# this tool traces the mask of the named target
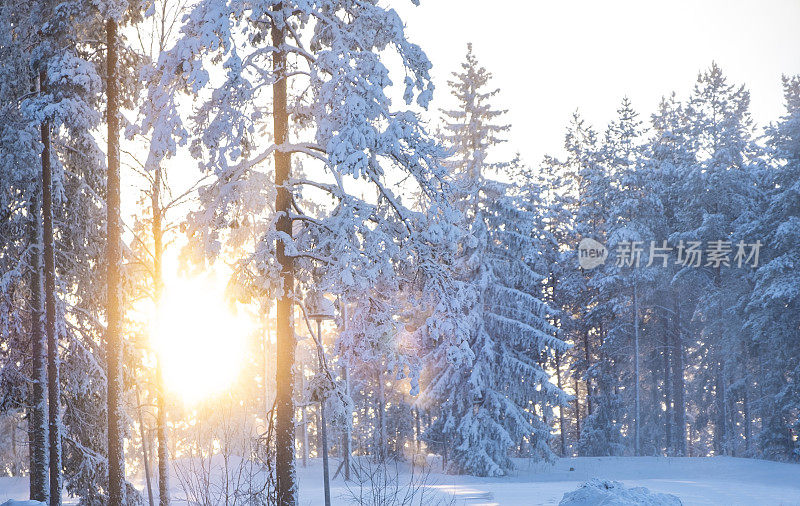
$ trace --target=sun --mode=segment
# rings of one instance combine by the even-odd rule
[[[249,316],[241,311],[234,311],[225,300],[225,285],[214,272],[189,278],[175,277],[166,282],[162,297],[150,326],[150,338],[161,365],[164,383],[168,391],[182,398],[185,403],[195,403],[210,398],[227,390],[238,378],[246,357],[246,340],[253,328]]]

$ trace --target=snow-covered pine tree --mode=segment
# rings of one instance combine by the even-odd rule
[[[565,292],[564,280],[575,272],[575,266],[564,260],[570,255],[562,245],[571,244],[572,224],[571,214],[568,208],[569,196],[562,192],[566,185],[559,168],[559,162],[546,156],[543,162],[537,169],[521,165],[514,175],[516,190],[521,198],[521,205],[536,218],[533,227],[538,243],[539,260],[537,270],[547,273],[542,292],[542,301],[548,305],[547,321],[554,327],[553,334],[566,342],[569,336],[569,315],[563,311],[573,294]],[[571,403],[562,404],[559,409],[558,422],[559,437],[557,444],[552,445],[561,458],[572,454],[575,430],[579,424],[578,419],[579,400],[574,395]],[[569,384],[570,352],[553,349],[552,354],[544,363],[555,370],[556,386],[565,391]],[[571,417],[568,412],[571,408],[570,404],[575,407]]]
[[[170,97],[183,88],[202,97],[191,127],[197,135],[191,150],[203,169],[214,175],[212,183],[201,190],[202,210],[190,218],[188,230],[205,254],[220,255],[242,208],[259,207],[250,217],[264,224],[267,230],[255,250],[238,255],[240,273],[260,295],[278,299],[277,334],[277,399],[276,442],[277,500],[282,504],[295,504],[293,377],[294,335],[290,316],[296,302],[312,281],[311,271],[317,264],[325,267],[322,279],[313,279],[315,290],[340,296],[355,308],[339,349],[353,355],[384,337],[383,329],[401,309],[388,295],[400,284],[421,285],[425,299],[418,302],[436,308],[419,333],[436,340],[452,337],[449,313],[457,305],[443,288],[448,282],[438,261],[450,251],[459,234],[443,194],[445,171],[438,166],[441,150],[412,111],[394,108],[387,95],[391,82],[382,51],[394,47],[406,72],[404,101],[426,107],[431,98],[430,64],[421,49],[407,40],[401,19],[394,10],[369,2],[347,0],[232,2],[198,1],[188,15],[176,48],[161,57],[161,81],[149,90]],[[295,238],[295,223],[302,230],[320,229],[314,236],[325,237],[331,255],[319,256],[302,248],[303,237]],[[175,114],[154,124],[162,140],[182,137],[183,120]],[[398,188],[418,189],[420,207],[414,211],[397,195]],[[210,79],[209,66],[218,64],[225,70],[222,80]],[[352,181],[375,190],[375,198],[353,189]],[[414,264],[416,277],[407,279],[399,266]],[[304,197],[315,193],[323,205],[315,206]],[[387,365],[399,373],[406,367],[400,362]],[[300,159],[309,162],[308,177],[301,170]],[[369,289],[378,285],[390,288],[388,294]],[[370,319],[378,321],[379,329],[370,331]],[[170,154],[170,142],[163,142],[165,153]],[[259,199],[248,198],[258,191]]]
[[[665,450],[667,454],[686,455],[686,435],[685,368],[688,337],[693,330],[686,317],[694,312],[698,295],[691,269],[681,271],[673,258],[667,265],[659,267],[654,282],[656,289],[652,296],[658,297],[658,312],[663,312],[662,318],[670,319],[669,329],[663,339],[665,349],[664,353],[668,355],[670,383],[664,385],[667,409],[665,414],[669,419],[665,421]],[[654,236],[658,240],[668,239],[673,246],[672,235],[681,229],[676,214],[681,198],[678,187],[678,176],[684,166],[691,163],[691,155],[685,133],[684,110],[674,93],[660,101],[657,111],[651,118],[651,133],[645,153],[644,161],[647,180],[647,192],[658,201],[661,212],[658,222],[651,224]]]
[[[19,126],[21,122],[39,131],[35,137],[35,156],[21,148],[29,137],[20,131],[15,157],[33,166],[49,165],[47,172],[35,171],[37,180],[49,174],[49,184],[31,181],[33,191],[26,196],[29,217],[37,217],[31,224],[31,237],[40,236],[43,216],[49,213],[49,254],[47,274],[48,328],[50,356],[49,390],[50,436],[42,440],[37,429],[30,432],[44,443],[34,443],[34,478],[31,482],[32,496],[47,499],[47,488],[54,490],[49,499],[52,504],[59,504],[61,497],[61,444],[65,430],[69,441],[80,441],[76,434],[94,425],[86,419],[102,423],[102,411],[82,409],[80,425],[60,422],[61,413],[77,407],[78,403],[67,386],[88,376],[103,376],[101,368],[71,367],[71,362],[59,363],[70,355],[89,356],[94,353],[89,335],[83,334],[83,324],[90,320],[94,326],[99,314],[99,291],[91,265],[99,265],[95,253],[102,238],[100,221],[102,185],[96,184],[101,154],[92,136],[92,131],[100,121],[96,100],[99,90],[99,81],[92,66],[85,58],[79,40],[91,24],[91,16],[82,16],[77,3],[63,2],[58,4],[42,1],[6,5],[14,14],[2,18],[14,24],[8,35],[17,33],[5,48],[16,53],[20,57],[4,60],[4,68],[10,71],[17,65],[13,82],[24,83],[25,92],[18,96],[14,105],[18,122],[8,122],[8,127]],[[50,470],[45,489],[42,484],[38,454],[42,448],[53,456],[45,461]],[[41,239],[34,239],[28,253],[40,255]],[[41,275],[31,276],[32,285],[41,286]],[[46,299],[39,289],[30,291],[40,300]],[[49,197],[47,203],[37,188],[44,188]],[[41,154],[49,139],[49,156]],[[36,211],[44,203],[45,213]],[[29,263],[34,266],[42,262],[34,260]],[[76,23],[75,17],[87,23]],[[68,466],[73,471],[79,466]],[[40,129],[41,124],[51,128]]]
[[[800,329],[800,252],[797,247],[800,243],[800,76],[784,76],[783,81],[786,111],[779,121],[766,129],[768,154],[772,164],[767,177],[769,202],[765,212],[750,226],[749,241],[761,240],[768,246],[763,253],[762,263],[755,274],[755,284],[746,309],[746,327],[751,332],[761,397],[754,406],[761,418],[761,428],[756,436],[762,453],[766,458],[784,460],[800,458],[800,448],[791,435],[800,433]]]
[[[0,212],[3,218],[0,222],[0,252],[0,301],[0,334],[8,336],[9,348],[2,356],[2,406],[10,410],[12,406],[25,409],[29,436],[30,499],[48,501],[48,471],[49,463],[47,422],[48,415],[47,404],[46,341],[42,324],[43,304],[41,261],[40,183],[37,163],[38,131],[18,106],[21,99],[32,91],[35,81],[25,44],[32,44],[33,33],[26,18],[27,11],[21,2],[8,2],[0,6],[0,29],[2,40],[0,45],[0,152]]]
[[[102,80],[99,72],[107,63],[102,56],[105,18],[110,15],[125,20],[136,18],[138,2],[104,2],[89,4],[75,0],[60,2],[42,0],[26,4],[25,14],[31,26],[39,26],[37,38],[30,47],[31,65],[38,72],[40,91],[23,102],[22,107],[31,122],[50,127],[42,129],[42,139],[48,133],[51,138],[50,163],[52,197],[51,202],[53,232],[52,257],[48,271],[52,302],[48,304],[48,332],[51,338],[51,350],[62,349],[62,356],[51,355],[50,399],[51,426],[65,432],[66,437],[51,430],[50,454],[59,457],[61,441],[65,442],[63,467],[58,458],[51,458],[51,504],[61,504],[61,468],[66,470],[67,490],[88,503],[106,500],[105,493],[113,490],[104,471],[109,470],[105,443],[107,408],[104,398],[109,363],[104,360],[110,357],[113,383],[113,354],[103,356],[103,306],[108,293],[113,300],[120,290],[107,291],[103,278],[105,231],[121,224],[118,213],[110,221],[103,197],[106,193],[104,155],[93,136],[102,121]],[[122,72],[120,100],[127,102],[136,81]],[[125,67],[136,67],[136,55],[122,51]],[[123,478],[119,489],[130,488]],[[111,334],[115,328],[111,314]],[[57,417],[63,414],[63,424]],[[112,263],[111,270],[120,265]]]
[[[573,286],[572,310],[577,320],[571,324],[580,333],[576,337],[582,349],[575,366],[574,373],[582,375],[586,383],[586,415],[581,428],[577,451],[582,455],[623,455],[627,447],[622,433],[626,420],[626,401],[621,394],[620,385],[630,375],[631,355],[624,352],[630,334],[619,330],[632,328],[632,321],[625,317],[633,311],[627,311],[613,295],[616,280],[611,262],[592,271],[578,269],[577,255],[570,258],[570,264],[577,271],[568,286]],[[615,191],[610,184],[611,175],[599,163],[584,166],[574,227],[578,234],[573,244],[574,248],[583,237],[595,238],[608,244],[608,234],[615,228],[610,219]]]
[[[762,200],[756,184],[762,153],[754,138],[753,123],[749,113],[749,92],[743,87],[730,84],[715,63],[700,75],[686,109],[686,137],[690,142],[691,164],[682,167],[678,187],[681,200],[678,205],[679,230],[673,235],[673,245],[683,241],[703,241],[706,250],[713,241],[731,241],[731,250],[739,239],[738,229],[756,216]],[[742,316],[736,309],[737,304],[751,289],[750,272],[733,265],[705,261],[703,266],[694,273],[701,293],[695,313],[701,326],[697,360],[701,372],[694,377],[699,382],[694,385],[698,413],[713,427],[712,450],[717,454],[733,454],[742,440],[738,427],[749,426],[750,421],[737,421],[745,394],[740,385],[749,386],[746,355],[742,335]]]
[[[513,468],[508,452],[513,448],[523,448],[531,455],[548,459],[553,456],[549,446],[550,428],[542,419],[551,416],[553,406],[564,403],[568,397],[551,382],[541,365],[542,356],[567,349],[547,319],[548,308],[542,300],[543,280],[539,241],[542,232],[535,229],[536,217],[511,185],[488,179],[485,174],[491,170],[507,172],[515,162],[489,163],[490,150],[502,141],[501,136],[509,127],[496,122],[503,112],[492,107],[490,100],[499,91],[487,89],[491,74],[480,66],[469,45],[466,61],[450,83],[452,93],[458,101],[458,109],[445,112],[445,139],[453,150],[448,166],[458,191],[455,204],[461,209],[471,234],[462,244],[457,266],[459,279],[470,298],[466,318],[471,333],[465,350],[437,349],[430,355],[434,370],[423,394],[424,405],[437,406],[436,419],[426,432],[426,439],[439,451],[449,448],[448,459],[453,470],[484,476],[502,476]]]
[[[9,112],[5,133],[17,128],[13,157],[3,156],[9,167],[28,165],[33,177],[25,186],[15,183],[7,188],[15,195],[15,208],[24,202],[29,223],[29,249],[16,258],[35,266],[41,251],[41,211],[41,162],[50,161],[50,203],[46,207],[52,214],[52,261],[49,266],[49,326],[51,363],[60,374],[50,374],[50,409],[53,431],[30,430],[30,434],[42,443],[34,443],[32,496],[48,500],[46,487],[51,479],[54,483],[49,500],[58,505],[61,498],[61,470],[65,469],[67,490],[90,504],[102,498],[102,491],[107,489],[105,450],[105,403],[100,401],[105,391],[105,371],[101,354],[103,285],[100,279],[105,225],[103,204],[104,184],[103,155],[93,136],[101,120],[100,83],[96,68],[99,63],[97,50],[98,14],[96,6],[76,1],[55,2],[43,1],[4,3],[10,14],[2,20],[11,23],[9,44],[2,47],[17,56],[3,60],[3,70],[14,74],[5,90],[22,86]],[[50,156],[42,159],[42,131],[39,127],[49,123]],[[39,458],[42,452],[52,451],[58,456],[62,441],[64,462]],[[28,291],[43,301],[42,288]],[[32,274],[28,282],[38,286],[42,285]],[[30,314],[27,303],[17,307],[26,307],[21,314]],[[32,138],[21,126],[36,133]],[[4,141],[3,150],[13,146]]]
[[[102,82],[98,71],[104,63],[98,49],[102,34],[102,22],[97,6],[76,1],[58,2],[30,2],[28,15],[46,28],[38,32],[41,38],[32,55],[42,75],[41,92],[26,103],[25,107],[34,123],[50,123],[53,196],[52,209],[56,241],[53,245],[56,305],[55,337],[62,351],[60,371],[60,394],[51,389],[51,402],[58,402],[57,414],[63,414],[63,423],[57,422],[66,437],[52,439],[65,442],[63,456],[67,490],[88,502],[99,500],[108,489],[105,438],[106,407],[103,398],[106,378],[104,359],[100,352],[104,330],[101,325],[105,292],[103,255],[106,219],[103,198],[105,191],[104,155],[93,136],[102,121]],[[51,472],[52,489],[60,489],[60,472]],[[51,503],[56,504],[61,498],[60,492],[51,494]],[[51,454],[58,454],[57,444],[51,444]]]
[[[634,454],[640,454],[642,408],[641,389],[642,381],[641,364],[643,301],[651,290],[653,270],[640,269],[645,266],[620,266],[613,262],[608,262],[590,273],[590,282],[595,298],[592,305],[597,313],[605,314],[600,332],[602,341],[598,349],[600,356],[596,369],[598,388],[593,404],[598,419],[588,418],[584,427],[587,433],[586,448],[592,447],[595,454],[607,444],[594,436],[607,435],[609,451],[619,452],[619,436],[616,432],[623,424],[627,425],[630,442],[624,446],[632,448]],[[601,149],[603,170],[607,183],[602,201],[607,216],[605,226],[606,231],[605,244],[613,252],[621,245],[633,241],[649,244],[653,237],[652,229],[659,213],[660,205],[648,191],[642,163],[643,126],[629,99],[624,98],[617,112],[618,116],[608,127]],[[594,194],[603,195],[599,188]],[[646,263],[646,253],[641,258]],[[589,443],[588,438],[597,439]]]
[[[77,1],[54,3],[44,1],[38,8],[38,15],[46,15],[48,29],[41,57],[47,64],[48,82],[41,106],[51,123],[57,156],[53,157],[55,182],[54,219],[59,228],[55,245],[57,284],[63,309],[59,311],[58,333],[64,342],[62,396],[66,400],[63,411],[65,432],[64,463],[67,490],[88,503],[109,500],[108,456],[106,444],[108,356],[102,353],[106,329],[100,324],[107,310],[106,259],[104,253],[108,231],[121,222],[118,215],[109,225],[106,187],[105,155],[94,136],[103,120],[104,101],[102,72],[105,68],[105,18],[110,13],[124,21],[136,16],[136,2],[104,2],[93,4]],[[136,82],[131,73],[121,72],[118,79],[121,103],[127,103]],[[122,68],[136,68],[137,58],[120,44]],[[136,502],[138,492],[128,496],[129,505]],[[120,489],[133,489],[124,479]],[[110,299],[118,293],[112,289]]]
[[[575,418],[577,446],[579,454],[620,454],[624,448],[621,434],[624,409],[623,402],[616,389],[618,357],[605,355],[614,350],[610,343],[601,350],[608,336],[608,330],[613,323],[614,314],[610,309],[610,299],[604,298],[599,285],[593,280],[598,271],[585,271],[578,266],[577,246],[584,237],[604,241],[608,235],[610,210],[615,192],[612,186],[611,176],[603,162],[603,150],[596,133],[576,112],[572,117],[565,136],[566,157],[561,161],[550,159],[547,165],[552,181],[561,182],[556,191],[569,218],[563,240],[570,247],[564,251],[558,292],[559,308],[563,313],[561,331],[565,339],[575,345],[572,351],[571,373],[575,379]],[[581,421],[580,397],[584,398],[585,415]],[[578,379],[585,381],[585,392],[582,396],[579,387]]]

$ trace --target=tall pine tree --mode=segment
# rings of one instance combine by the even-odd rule
[[[508,174],[515,162],[489,163],[489,151],[502,141],[501,135],[510,127],[495,122],[504,112],[493,108],[490,101],[499,91],[486,88],[492,75],[477,63],[470,44],[462,70],[450,83],[452,93],[458,101],[458,109],[446,111],[445,138],[452,150],[449,166],[458,189],[455,204],[461,210],[471,234],[462,245],[456,271],[468,299],[466,319],[471,332],[465,348],[436,350],[432,356],[434,372],[423,395],[426,405],[438,405],[437,417],[425,435],[435,448],[448,448],[450,466],[455,470],[483,476],[500,476],[512,470],[510,451],[516,448],[542,458],[550,458],[549,427],[543,419],[552,415],[552,406],[564,403],[566,395],[552,383],[542,367],[542,357],[555,351],[563,352],[566,346],[555,334],[553,326],[547,321],[548,307],[541,301],[545,268],[540,264],[541,232],[534,227],[537,222],[534,212],[510,185],[488,179],[486,173],[491,170]]]

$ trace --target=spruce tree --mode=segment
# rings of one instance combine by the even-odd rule
[[[761,451],[766,458],[784,460],[800,458],[800,448],[792,436],[800,431],[800,337],[800,277],[797,267],[800,263],[800,252],[797,247],[800,242],[800,76],[784,76],[783,82],[786,111],[779,121],[767,128],[767,147],[772,166],[766,179],[768,188],[768,205],[763,215],[753,221],[748,241],[761,240],[770,247],[763,252],[762,263],[755,273],[755,283],[747,305],[745,325],[751,331],[761,397],[756,407],[761,419],[761,427],[757,437]]]
[[[554,407],[567,398],[542,369],[541,357],[567,349],[547,319],[548,308],[541,299],[544,275],[540,274],[540,230],[536,230],[537,217],[513,186],[488,179],[487,171],[509,173],[516,162],[489,163],[489,151],[502,141],[501,136],[509,127],[496,121],[504,112],[493,108],[490,101],[499,91],[487,89],[491,74],[478,64],[470,44],[462,70],[450,83],[452,93],[458,101],[458,109],[445,112],[445,138],[453,151],[448,164],[458,190],[455,205],[460,208],[471,234],[462,245],[457,267],[459,279],[469,300],[466,320],[470,333],[466,348],[435,351],[432,356],[434,371],[423,395],[426,405],[438,405],[437,418],[426,432],[426,438],[438,448],[448,447],[450,467],[454,470],[484,476],[502,476],[514,468],[508,453],[514,448],[524,448],[528,454],[547,459],[553,457],[549,445],[549,427],[544,421]]]

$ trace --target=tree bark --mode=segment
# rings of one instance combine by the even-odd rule
[[[565,422],[565,405],[559,405],[559,420],[560,442],[560,456],[563,457],[566,455],[566,445]],[[561,354],[557,349],[555,352],[555,361],[557,385],[559,390],[563,391],[560,362],[561,362]]]
[[[672,453],[672,412],[673,408],[670,393],[670,340],[670,334],[668,326],[668,321],[665,317],[663,321],[664,338],[663,359],[664,357],[663,374],[663,392],[665,408],[664,416],[665,430],[665,451],[668,456]]]
[[[736,421],[737,405],[736,392],[731,390],[730,388],[726,388],[726,422],[728,425],[726,430],[727,440],[728,454],[733,457],[737,457],[738,441],[741,434],[736,426]]]
[[[30,459],[31,463],[30,478],[30,499],[47,503],[49,499],[49,483],[48,479],[49,461],[48,446],[49,442],[48,427],[46,336],[43,327],[43,298],[41,248],[42,243],[39,199],[37,189],[31,199],[28,210],[30,218],[29,225],[29,234],[31,309],[32,369],[32,393],[30,417]]]
[[[165,389],[160,359],[157,364],[157,429],[156,427],[157,437],[158,473],[159,503],[160,506],[168,506],[170,503],[169,488],[169,455],[166,425],[166,408]]]
[[[633,295],[634,327],[634,365],[635,397],[634,440],[634,455],[639,456],[641,451],[640,444],[640,378],[639,355],[639,319],[638,296],[638,289],[636,277],[634,277]]]
[[[676,297],[674,304],[675,310],[675,319],[674,342],[672,357],[673,359],[673,383],[675,442],[675,454],[678,456],[683,456],[687,454],[686,446],[687,436],[686,438],[685,416],[686,411],[684,395],[683,337],[682,332],[680,310],[680,305]]]
[[[108,132],[107,215],[107,309],[106,350],[107,372],[108,452],[109,480],[109,505],[114,506],[121,506],[125,504],[125,469],[122,418],[122,355],[121,272],[120,179],[119,138],[117,64],[117,22],[110,18],[106,23],[107,51],[107,120]]]
[[[308,435],[309,427],[307,411],[307,406],[305,402],[300,406],[301,414],[302,438],[302,466],[307,467],[309,455],[309,439]],[[301,391],[306,392],[306,387],[305,376],[303,367],[301,367],[300,373]]]
[[[168,506],[170,502],[169,491],[169,458],[166,425],[166,391],[163,380],[162,361],[159,356],[156,367],[156,405],[157,409],[156,420],[158,467],[159,506]],[[162,183],[162,170],[159,165],[154,172],[153,185],[151,191],[152,225],[152,231],[154,243],[153,270],[156,306],[160,304],[163,291],[162,261],[163,257],[163,232],[162,219],[163,211],[160,204],[160,191]]]
[[[287,255],[285,240],[278,238],[276,242],[276,256],[281,269],[283,292],[277,302],[276,325],[276,353],[277,357],[276,374],[276,486],[277,503],[281,506],[293,506],[297,504],[296,476],[295,465],[294,410],[293,392],[294,388],[294,376],[292,370],[294,365],[296,345],[292,318],[294,279],[294,259]],[[291,197],[287,183],[289,179],[291,166],[290,153],[280,146],[287,142],[288,132],[286,53],[284,46],[283,5],[279,3],[274,8],[275,13],[272,29],[273,46],[278,49],[273,53],[273,72],[275,79],[273,86],[273,115],[275,144],[279,146],[275,153],[275,183],[277,191],[275,210],[278,215],[276,230],[284,237],[292,237],[292,221],[290,217]]]
[[[12,460],[10,468],[10,476],[15,477],[19,475],[18,460],[17,437],[18,421],[15,415],[11,427],[11,450]]]
[[[574,378],[575,402],[575,427],[576,431],[575,435],[576,437],[575,441],[580,441],[581,435],[581,421],[580,402],[579,381],[576,375]]]
[[[586,417],[590,416],[592,413],[592,401],[591,403],[592,387],[591,380],[589,374],[589,370],[591,366],[591,355],[589,333],[588,329],[584,329],[583,334],[584,347],[586,367],[586,398],[587,410]]]
[[[421,453],[421,427],[419,409],[418,407],[412,407],[414,422],[414,427],[415,449],[416,453]]]
[[[745,447],[746,457],[751,457],[751,429],[749,393],[750,381],[745,380],[742,396],[742,412],[744,428]],[[745,378],[747,378],[747,373],[745,372]]]
[[[148,502],[149,506],[155,506],[151,480],[150,461],[146,433],[139,394],[138,387],[136,388],[136,397],[137,411],[139,422],[139,429],[142,446],[143,461],[145,477],[145,482],[148,498]]]
[[[43,150],[41,155],[42,175],[42,202],[45,299],[45,327],[47,338],[47,356],[48,400],[49,468],[50,506],[61,506],[62,476],[61,469],[62,465],[60,419],[60,390],[58,340],[56,333],[55,282],[53,215],[50,127],[49,122],[44,121],[40,127]],[[44,91],[47,76],[44,70],[40,70],[39,78],[41,90]]]
[[[350,476],[351,436],[351,431],[352,413],[348,411],[348,419],[343,436],[343,454],[344,476],[346,481],[350,481]],[[349,369],[349,363],[345,363],[343,367],[343,376],[345,383],[346,395],[350,398],[351,392]],[[342,329],[346,331],[348,322],[347,305],[346,300],[341,300]],[[417,445],[419,450],[419,426],[417,426],[418,438]],[[418,417],[416,422],[419,423]],[[416,415],[419,415],[418,410]]]
[[[728,454],[727,433],[726,435],[727,421],[727,395],[725,382],[723,378],[722,364],[717,361],[715,375],[715,388],[714,395],[716,412],[715,416],[714,445],[717,455]]]

